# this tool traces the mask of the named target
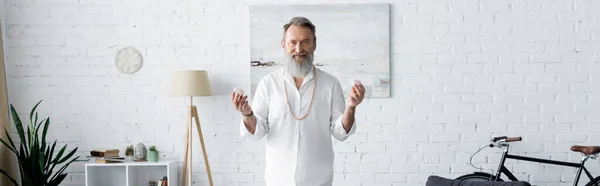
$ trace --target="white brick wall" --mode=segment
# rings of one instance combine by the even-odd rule
[[[406,186],[422,185],[431,174],[453,177],[475,170],[468,165],[470,155],[494,135],[523,136],[524,141],[515,144],[512,149],[516,153],[561,160],[578,161],[581,156],[568,150],[571,144],[599,144],[600,140],[596,134],[600,121],[597,116],[600,44],[600,2],[576,0],[511,0],[503,1],[481,0],[411,0],[399,2],[391,4],[392,98],[368,99],[358,109],[358,132],[347,141],[336,145],[336,185],[359,186],[376,186],[383,185]],[[238,115],[230,105],[229,92],[234,86],[249,89],[247,4],[317,3],[317,0],[301,1],[266,0],[258,1],[221,0],[204,2],[157,0],[6,0],[1,14],[4,33],[9,100],[24,114],[40,99],[45,99],[40,109],[41,115],[53,117],[50,138],[81,147],[81,154],[86,155],[90,149],[98,147],[114,147],[122,149],[127,145],[136,143],[155,144],[166,158],[182,160],[183,154],[184,122],[186,99],[166,97],[170,71],[183,68],[200,68],[209,70],[217,96],[197,99],[215,185],[263,185],[264,167],[263,142],[242,141],[238,136]],[[571,185],[574,169],[530,163],[518,165],[509,160],[508,166],[520,178],[538,185]],[[126,46],[134,46],[144,54],[145,64],[136,75],[119,74],[113,64],[115,51]],[[194,180],[197,186],[207,183],[199,144],[194,143]],[[63,185],[84,185],[83,164],[75,164],[69,169],[70,175]],[[475,164],[494,169],[498,152],[487,150],[474,159]],[[596,173],[600,164],[592,160],[588,165]],[[357,0],[343,1],[339,0],[327,3],[364,3]]]

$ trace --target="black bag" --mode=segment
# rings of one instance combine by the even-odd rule
[[[530,186],[532,185],[528,183],[523,181],[495,182],[497,181],[468,181],[454,180],[441,177],[433,175],[429,177],[426,183],[426,186]]]

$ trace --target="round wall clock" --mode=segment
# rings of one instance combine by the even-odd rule
[[[125,47],[127,48],[120,49],[116,55],[115,60],[115,65],[119,71],[123,73],[132,74],[136,72],[141,68],[142,64],[142,57],[139,51],[136,49],[132,47]]]

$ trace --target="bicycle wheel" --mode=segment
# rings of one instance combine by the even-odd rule
[[[457,178],[455,180],[474,181],[489,181],[495,178],[491,174],[480,172],[474,172],[476,173],[468,174],[464,175]],[[495,181],[504,181],[500,178],[499,178]]]
[[[600,176],[597,177],[592,180],[593,181],[588,182],[585,186],[600,186]]]

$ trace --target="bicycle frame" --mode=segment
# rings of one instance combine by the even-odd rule
[[[510,159],[527,161],[548,164],[564,166],[573,167],[578,169],[573,185],[573,186],[577,186],[583,169],[591,182],[594,178],[584,165],[585,163],[591,156],[585,156],[581,159],[580,163],[576,163],[561,161],[552,160],[536,158],[523,156],[513,155],[508,153],[508,149],[509,145],[503,142],[500,146],[505,147],[497,170],[493,177],[493,181],[496,181],[500,177],[502,173],[506,175],[511,181],[519,181],[504,165],[506,159]]]

